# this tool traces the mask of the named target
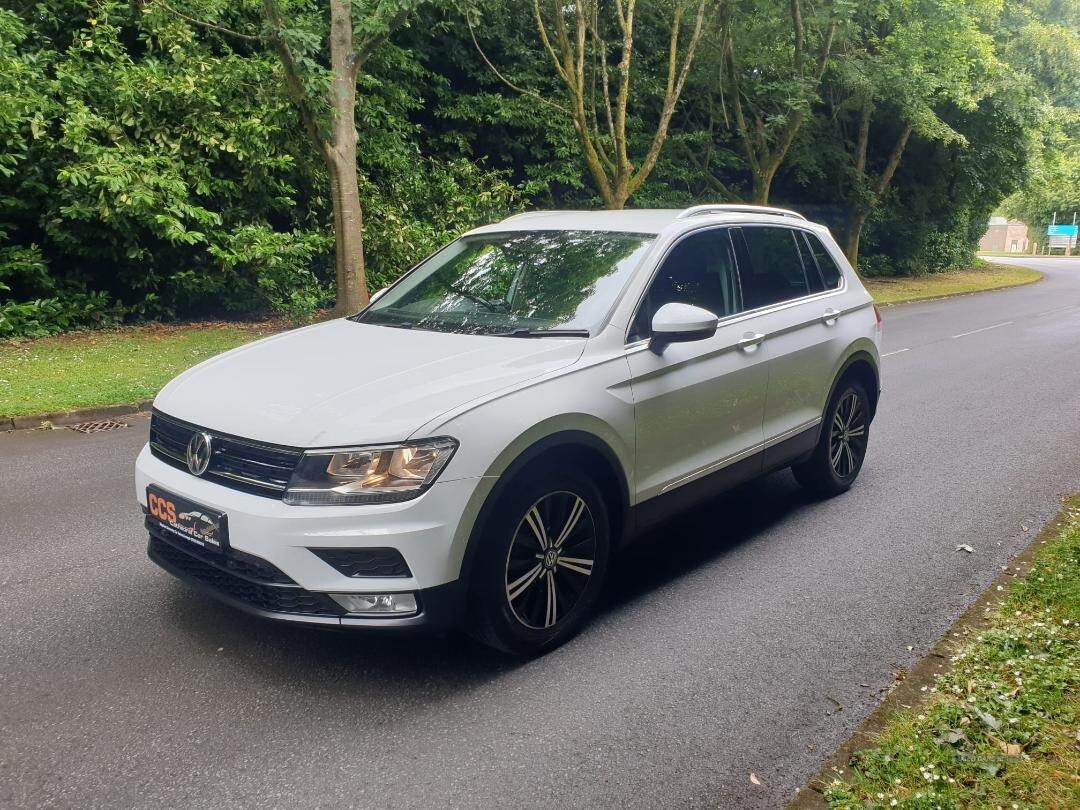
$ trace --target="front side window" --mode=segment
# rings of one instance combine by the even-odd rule
[[[643,339],[650,335],[653,315],[666,303],[682,303],[701,307],[723,318],[743,310],[731,242],[727,228],[693,234],[680,241],[670,252],[657,272],[635,317],[629,337],[631,341]]]
[[[745,247],[745,254],[740,261],[740,279],[747,309],[754,309],[809,295],[810,290],[795,239],[795,234],[790,228],[765,226],[745,226],[740,229]]]
[[[553,330],[597,330],[655,237],[643,234],[588,231],[520,231],[461,237],[423,263],[354,319],[360,322],[433,331],[478,334],[501,334]]]

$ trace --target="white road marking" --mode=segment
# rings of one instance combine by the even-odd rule
[[[1063,311],[1069,309],[1073,308],[1073,305],[1067,305],[1069,306],[1060,307],[1042,312],[1036,314],[1031,317],[1041,317]]]
[[[882,358],[901,353],[905,352],[910,351],[910,347],[909,347],[882,354],[881,356]]]
[[[954,339],[971,335],[994,329],[1015,323],[1012,321],[1008,321],[966,332],[951,336]]]

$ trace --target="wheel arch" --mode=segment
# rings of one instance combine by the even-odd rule
[[[462,560],[459,578],[468,585],[477,559],[482,537],[502,496],[518,477],[543,464],[573,463],[576,469],[587,469],[603,493],[611,522],[612,552],[616,550],[630,529],[630,482],[623,460],[609,442],[594,432],[579,428],[562,428],[536,437],[533,430],[527,432],[523,443],[516,442],[494,462],[488,475],[498,480],[487,494],[472,525]]]
[[[840,365],[833,377],[826,401],[826,406],[831,402],[837,388],[844,380],[853,378],[858,380],[866,389],[870,399],[870,419],[874,419],[880,395],[880,373],[876,355],[864,348],[860,348],[848,355]]]

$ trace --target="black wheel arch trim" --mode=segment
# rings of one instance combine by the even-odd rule
[[[830,387],[826,401],[826,410],[836,392],[837,387],[852,367],[861,362],[866,364],[871,370],[874,380],[874,390],[866,392],[870,395],[870,422],[874,419],[881,390],[880,383],[880,373],[877,361],[869,352],[860,348],[847,357],[835,375],[833,382]]]
[[[630,529],[629,481],[616,453],[603,439],[589,432],[575,429],[554,432],[539,439],[519,453],[500,475],[495,485],[487,495],[471,529],[460,569],[459,579],[467,589],[478,554],[481,538],[501,497],[520,472],[549,452],[563,448],[585,447],[600,454],[616,478],[619,500],[617,507],[621,538],[612,533],[612,548],[617,548]]]

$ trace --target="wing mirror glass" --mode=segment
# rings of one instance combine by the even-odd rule
[[[670,343],[695,341],[709,338],[715,334],[718,322],[718,316],[703,308],[687,304],[677,303],[669,303],[662,306],[654,315],[652,321],[652,335],[649,346],[651,350],[659,354]]]

